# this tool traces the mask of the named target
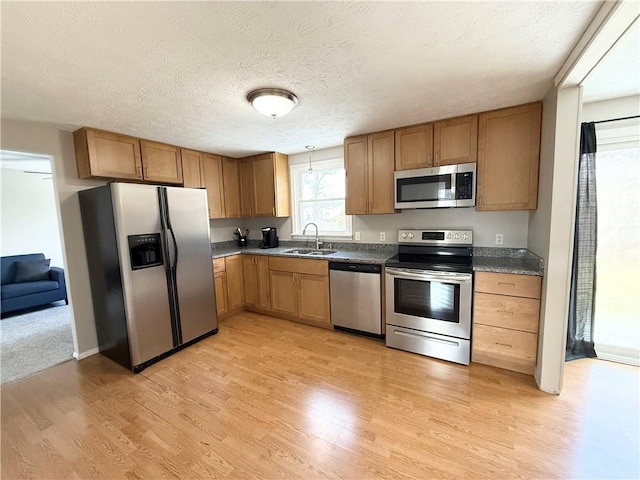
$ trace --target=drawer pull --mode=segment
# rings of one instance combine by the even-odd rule
[[[498,282],[498,285],[504,286],[508,286],[515,287],[515,284],[514,283]]]
[[[504,346],[505,347],[512,348],[512,345],[510,344],[508,344],[496,342],[495,341],[496,345]]]
[[[514,313],[510,311],[502,310],[497,310],[498,313],[506,314],[511,315],[515,314]]]

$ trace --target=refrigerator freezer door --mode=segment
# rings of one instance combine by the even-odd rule
[[[169,220],[176,238],[178,254],[176,266],[177,290],[182,338],[183,343],[187,342],[212,331],[218,327],[215,299],[208,212],[206,190],[167,187],[168,211]],[[171,259],[175,262],[172,252]]]
[[[131,357],[133,366],[139,365],[174,348],[174,343],[166,276],[164,265],[147,268],[132,270],[128,242],[128,235],[161,233],[158,186],[121,183],[111,184],[118,247],[127,321]]]

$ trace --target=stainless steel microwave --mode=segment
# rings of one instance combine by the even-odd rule
[[[395,209],[403,209],[435,208],[446,207],[474,207],[476,194],[476,162],[431,168],[398,171],[394,172],[395,190]]]

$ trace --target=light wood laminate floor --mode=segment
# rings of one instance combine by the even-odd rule
[[[302,325],[251,313],[242,313],[221,323],[219,333],[135,375],[100,355],[59,365],[41,374],[2,388],[1,478],[23,478],[359,478],[638,478],[638,368],[594,360],[582,360],[566,364],[563,395],[555,396],[538,391],[532,377],[475,364],[466,367],[386,348],[382,342]]]

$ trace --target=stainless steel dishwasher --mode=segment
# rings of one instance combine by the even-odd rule
[[[335,329],[364,333],[370,336],[382,338],[381,289],[381,265],[369,264],[329,262],[331,309],[331,318]]]

